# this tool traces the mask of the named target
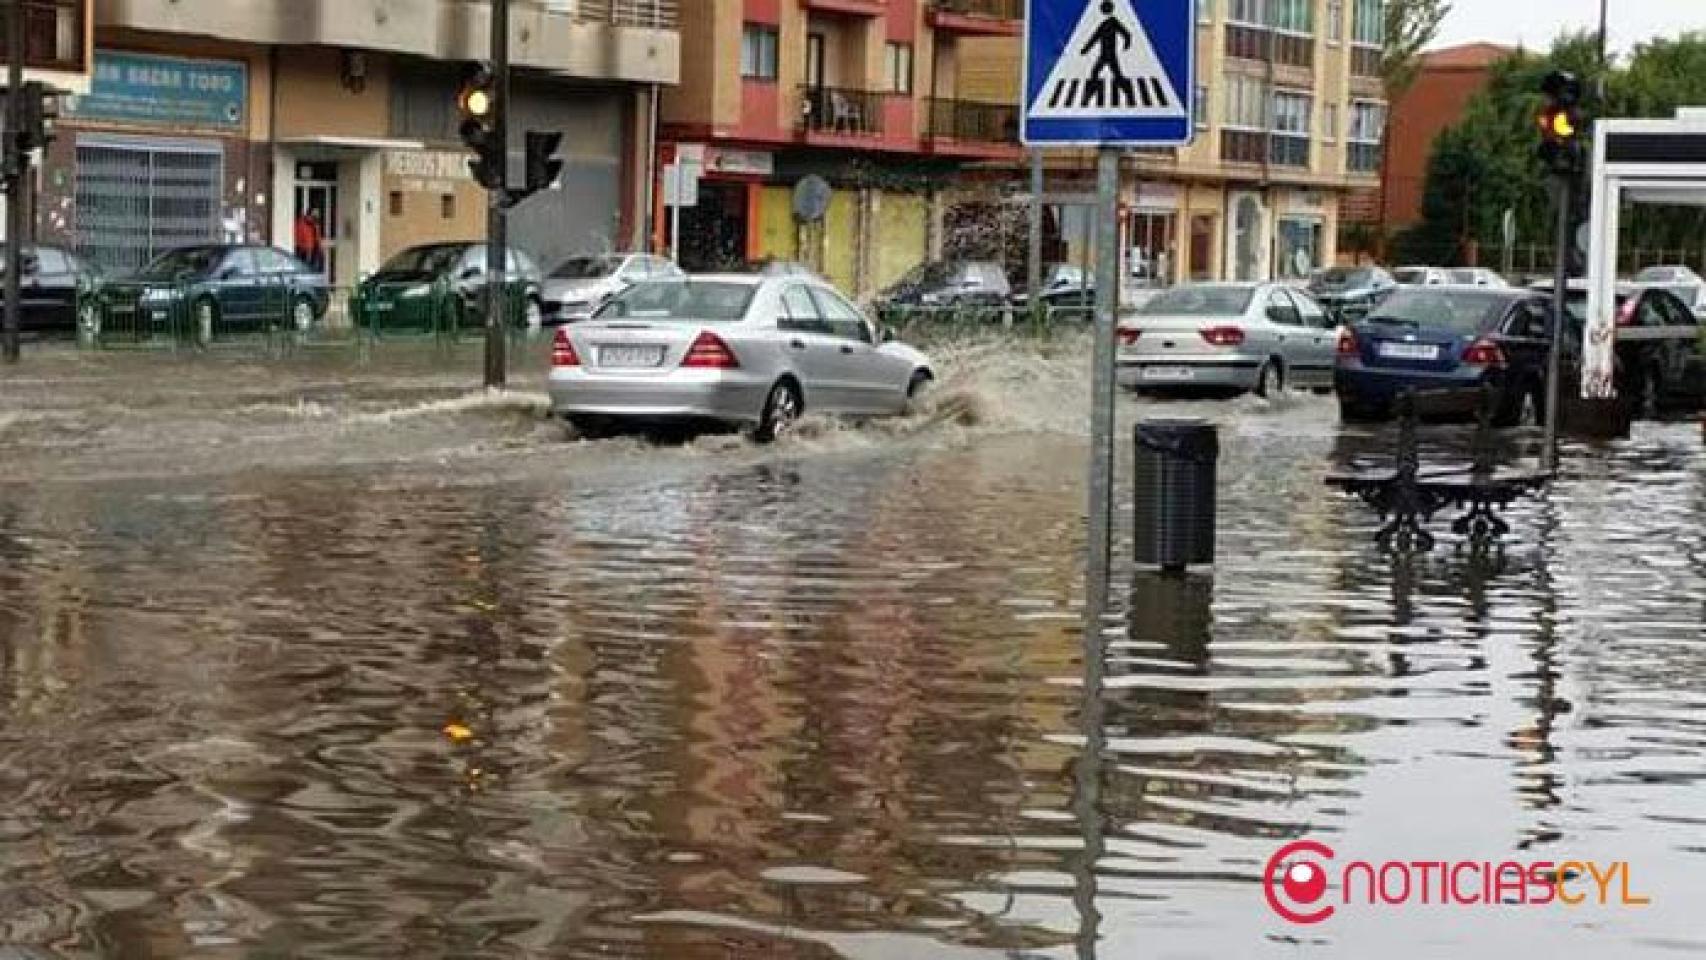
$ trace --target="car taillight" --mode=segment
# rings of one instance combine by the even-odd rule
[[[1241,328],[1233,326],[1220,326],[1203,329],[1200,334],[1207,343],[1217,346],[1235,346],[1242,345],[1245,340],[1245,331]]]
[[[570,339],[567,329],[559,327],[554,334],[551,359],[553,367],[571,367],[580,365],[580,360]]]
[[[1637,298],[1630,297],[1619,310],[1615,318],[1615,326],[1620,327],[1627,327],[1635,325],[1638,303]]]
[[[1126,346],[1130,346],[1136,344],[1140,339],[1142,332],[1140,329],[1123,327],[1117,330],[1117,336],[1119,343]]]
[[[1505,366],[1505,356],[1497,344],[1489,340],[1481,339],[1471,344],[1464,352],[1462,356],[1462,362],[1471,366],[1501,367]]]
[[[702,331],[689,349],[682,362],[682,367],[722,369],[733,369],[739,367],[739,362],[728,346],[720,337],[709,331]]]
[[[1344,328],[1340,331],[1337,343],[1337,354],[1342,357],[1354,357],[1360,355],[1360,347],[1355,333],[1350,328]]]

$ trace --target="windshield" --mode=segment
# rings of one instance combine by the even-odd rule
[[[582,279],[598,279],[612,275],[622,266],[623,258],[610,256],[591,256],[589,257],[574,257],[561,264],[552,272],[551,277],[555,279],[575,280]]]
[[[1198,316],[1240,316],[1247,310],[1256,288],[1241,286],[1191,286],[1173,288],[1154,297],[1141,307],[1139,313],[1146,315]]]
[[[639,283],[608,302],[595,316],[602,320],[628,318],[655,320],[709,322],[731,322],[743,319],[757,289],[756,285],[723,281],[664,280]]]
[[[903,285],[930,287],[940,286],[948,283],[956,273],[954,265],[941,262],[921,264],[906,274],[900,282]]]
[[[1384,302],[1364,321],[1371,324],[1404,326],[1418,329],[1445,330],[1458,334],[1480,333],[1511,302],[1509,297],[1475,291],[1450,292],[1411,288],[1395,293]]]
[[[1357,269],[1333,268],[1327,270],[1311,283],[1311,287],[1357,287],[1370,285],[1374,282],[1375,274],[1373,270],[1365,268]]]
[[[408,249],[396,255],[384,264],[378,274],[384,276],[436,275],[449,271],[461,257],[466,248],[463,244],[422,246]]]
[[[1409,285],[1418,285],[1423,284],[1427,281],[1429,274],[1428,270],[1421,268],[1405,268],[1394,271],[1394,277],[1399,283]]]
[[[1650,267],[1639,272],[1636,276],[1636,282],[1647,283],[1657,283],[1668,282],[1679,279],[1679,271],[1666,267]]]
[[[225,252],[222,248],[206,247],[193,247],[173,250],[162,254],[144,268],[138,275],[141,279],[154,280],[175,280],[204,275],[214,268],[224,257]]]

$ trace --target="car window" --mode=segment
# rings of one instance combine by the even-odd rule
[[[51,248],[38,248],[34,251],[36,258],[36,266],[35,271],[37,275],[55,275],[67,273],[70,269],[65,256],[61,251]]]
[[[1336,321],[1326,313],[1324,309],[1311,298],[1294,290],[1289,293],[1298,307],[1304,325],[1311,328],[1322,329],[1329,329],[1337,326]]]
[[[253,250],[245,248],[231,251],[221,265],[221,270],[228,278],[235,277],[253,277],[259,272]]]
[[[270,248],[263,248],[255,251],[262,271],[267,273],[280,274],[301,272],[302,266],[298,261],[283,252]]]
[[[781,299],[781,326],[785,329],[825,333],[830,332],[818,305],[808,288],[801,285],[791,285],[784,290]]]
[[[1276,289],[1271,291],[1266,302],[1267,316],[1272,322],[1290,326],[1298,326],[1302,325],[1302,319],[1298,308],[1286,291],[1282,289]]]
[[[869,343],[873,342],[870,328],[862,314],[838,295],[826,289],[819,288],[812,290],[832,335],[845,339]]]
[[[1536,301],[1526,301],[1514,307],[1509,317],[1502,327],[1507,336],[1530,339],[1540,339],[1548,336],[1547,311]]]
[[[661,258],[652,257],[647,258],[651,265],[653,277],[668,277],[682,275],[682,271],[671,261]]]
[[[1642,327],[1655,328],[1666,326],[1666,317],[1661,311],[1659,304],[1660,296],[1656,293],[1650,292],[1641,297],[1636,310],[1635,319],[1635,325]]]
[[[640,281],[609,300],[595,315],[600,320],[634,318],[655,321],[681,321],[697,323],[736,322],[745,319],[757,288],[750,284],[686,279]]]
[[[1650,296],[1655,302],[1664,324],[1668,326],[1681,326],[1692,327],[1697,325],[1691,311],[1678,300],[1669,294],[1661,291],[1655,291]]]
[[[1511,298],[1496,291],[1408,287],[1390,295],[1364,322],[1372,324],[1446,330],[1459,334],[1479,333],[1506,316]]]
[[[647,279],[654,276],[649,263],[644,257],[635,257],[626,261],[616,273],[619,278],[629,280]]]

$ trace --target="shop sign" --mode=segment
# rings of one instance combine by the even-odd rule
[[[767,152],[721,148],[716,148],[707,157],[707,170],[712,173],[768,177],[774,174],[774,161],[773,154]]]
[[[1139,209],[1167,211],[1175,211],[1180,207],[1181,193],[1180,188],[1175,184],[1140,182],[1137,187],[1134,206]]]
[[[384,153],[384,173],[399,180],[396,188],[404,192],[445,194],[454,192],[458,183],[469,180],[468,155],[459,152],[394,150]]]
[[[96,50],[89,93],[67,98],[64,109],[67,117],[91,121],[242,130],[246,123],[247,65],[240,62],[193,59],[103,50]]]

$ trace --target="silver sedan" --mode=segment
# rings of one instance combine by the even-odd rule
[[[710,421],[744,426],[760,441],[772,440],[808,411],[857,416],[902,414],[936,375],[926,355],[890,338],[833,288],[812,278],[718,275],[644,281],[613,298],[589,321],[557,329],[548,386],[554,413],[569,420],[583,435],[600,435],[628,421]]]
[[[1171,288],[1121,319],[1118,330],[1120,379],[1125,386],[1152,392],[1204,388],[1232,390],[1270,396],[1292,386],[1324,391],[1332,389],[1338,324],[1308,294],[1273,283],[1187,284]]]

